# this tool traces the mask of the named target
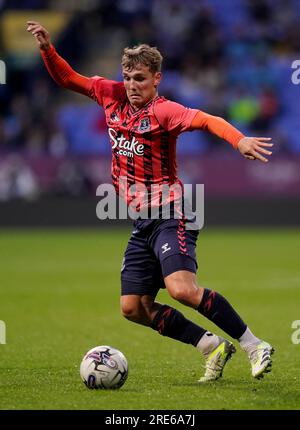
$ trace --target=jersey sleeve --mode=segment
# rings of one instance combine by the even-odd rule
[[[205,130],[210,132],[227,141],[236,149],[240,140],[244,137],[244,134],[222,118],[208,114],[202,111],[198,111],[192,122],[191,127],[192,130],[199,129]]]
[[[183,132],[191,129],[191,124],[193,119],[199,110],[196,109],[188,108],[178,103],[168,100],[164,100],[164,101],[157,103],[155,107],[155,114],[160,125],[167,131],[179,134]]]
[[[89,78],[78,73],[57,53],[55,47],[51,44],[48,50],[40,50],[41,55],[45,65],[50,75],[57,84],[65,88],[82,94],[88,96],[90,87],[90,80]]]
[[[99,76],[95,76],[90,78],[89,98],[90,97],[100,105],[105,108],[112,103],[116,101],[120,102],[125,99],[126,94],[125,89],[123,83],[110,80]]]

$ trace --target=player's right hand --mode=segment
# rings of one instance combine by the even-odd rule
[[[49,49],[51,44],[50,39],[50,35],[48,31],[37,22],[35,21],[27,21],[27,31],[31,33],[35,38],[40,49],[44,50],[48,50]]]

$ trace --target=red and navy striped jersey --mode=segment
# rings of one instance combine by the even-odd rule
[[[91,88],[89,96],[104,108],[112,150],[112,164],[111,168],[112,180],[117,192],[123,195],[129,205],[133,197],[127,190],[133,185],[142,185],[146,187],[150,195],[152,186],[166,184],[170,186],[177,183],[183,187],[177,175],[176,152],[176,141],[179,134],[190,129],[190,125],[198,110],[187,108],[177,103],[168,100],[158,95],[137,111],[132,108],[126,95],[124,84],[99,77],[92,77],[91,82]],[[151,204],[157,198],[152,191]],[[125,177],[126,179],[125,189],[121,190]]]

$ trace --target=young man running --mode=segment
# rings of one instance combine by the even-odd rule
[[[158,208],[165,204],[159,195],[153,193],[153,185],[183,186],[177,175],[176,156],[176,139],[180,133],[193,130],[206,130],[227,141],[247,159],[268,162],[267,156],[272,154],[270,138],[246,137],[222,118],[213,116],[198,110],[185,107],[158,95],[158,86],[162,77],[161,70],[162,56],[156,48],[145,45],[125,49],[122,59],[123,82],[117,82],[97,76],[89,78],[76,73],[65,60],[59,56],[51,42],[48,31],[35,21],[28,21],[27,30],[33,34],[41,51],[42,58],[52,78],[63,87],[83,94],[96,101],[105,111],[108,132],[112,146],[112,180],[118,194],[123,196],[129,205],[133,201],[128,187],[143,186],[149,193],[151,206],[155,201]],[[171,297],[192,308],[213,322],[232,338],[237,340],[249,357],[253,377],[260,378],[271,369],[272,346],[256,337],[226,299],[219,293],[197,285],[196,278],[197,265],[195,249],[198,231],[186,229],[186,219],[184,215],[180,217],[149,219],[141,217],[135,220],[134,228],[125,253],[121,274],[122,289],[121,310],[124,317],[132,321],[152,328],[161,334],[194,346],[203,354],[206,360],[206,371],[200,382],[212,381],[221,377],[225,364],[236,349],[231,342],[208,331],[184,317],[178,310],[154,301],[160,288],[166,288]],[[175,192],[167,203],[176,202]]]

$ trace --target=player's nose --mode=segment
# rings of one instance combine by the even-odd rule
[[[136,89],[136,85],[134,80],[130,80],[129,83],[129,89],[134,91]]]

